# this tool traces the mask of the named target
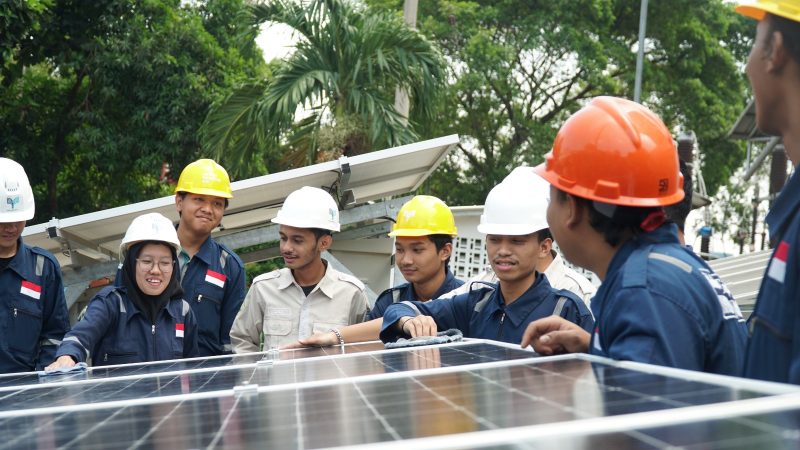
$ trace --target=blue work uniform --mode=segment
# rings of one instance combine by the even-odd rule
[[[196,317],[199,327],[198,341],[200,356],[211,356],[231,353],[230,332],[233,322],[243,302],[246,293],[244,268],[241,259],[228,248],[209,237],[202,245],[196,254],[186,263],[183,259],[187,256],[182,251],[179,257],[181,268],[181,285],[184,291],[184,297],[189,303]]]
[[[100,291],[89,303],[85,315],[64,338],[56,353],[56,357],[68,355],[78,362],[84,362],[91,356],[93,366],[100,366],[185,358],[198,356],[197,324],[193,313],[187,302],[181,299],[170,299],[160,312],[154,324],[137,308],[127,295],[125,287],[109,286]]]
[[[418,300],[412,283],[405,283],[398,286],[383,291],[377,298],[373,307],[365,320],[371,320],[383,317],[385,310],[392,304],[404,301],[414,301]],[[431,298],[435,299],[463,285],[463,281],[456,278],[447,268],[445,280]]]
[[[800,224],[800,176],[795,172],[779,194],[766,218],[771,239],[774,243],[775,249],[762,279],[754,311],[749,320],[749,326],[751,335],[747,350],[743,376],[772,381],[800,384],[800,303]]]
[[[489,339],[517,344],[521,342],[522,336],[529,323],[555,313],[589,331],[593,328],[593,321],[590,312],[582,300],[568,290],[554,290],[542,273],[537,273],[535,281],[526,292],[510,304],[506,305],[501,290],[495,285],[490,284],[470,291],[452,298],[431,300],[426,302],[403,302],[390,305],[385,311],[380,337],[383,342],[391,342],[405,336],[396,329],[396,323],[401,317],[408,316],[427,315],[432,317],[440,331],[453,328],[461,330],[464,337]]]
[[[0,339],[0,373],[22,372],[40,370],[53,361],[56,350],[64,335],[69,329],[69,322],[60,267],[54,256],[41,248],[26,246],[21,238],[17,241],[17,252],[6,268],[0,271],[0,326],[2,326],[2,339]]]
[[[739,307],[717,275],[703,260],[680,244],[675,224],[666,224],[653,231],[639,236],[623,244],[611,260],[606,276],[590,304],[597,324],[590,345],[590,353],[620,360],[628,360],[686,369],[730,375],[740,375],[746,343],[746,328]]]

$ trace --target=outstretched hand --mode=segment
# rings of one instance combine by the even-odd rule
[[[52,363],[45,368],[45,371],[50,371],[64,367],[65,368],[69,368],[74,367],[77,363],[72,357],[67,355],[64,355],[56,359],[53,363]]]
[[[301,339],[293,343],[280,347],[281,350],[290,349],[297,349],[309,347],[323,347],[337,345],[339,344],[339,338],[332,332],[326,332],[324,333],[317,333],[304,339]]]
[[[531,345],[538,354],[547,355],[565,353],[588,352],[591,335],[579,326],[559,316],[551,316],[534,321],[529,324],[522,337],[521,346],[525,348]]]

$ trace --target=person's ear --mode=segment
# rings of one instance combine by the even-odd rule
[[[553,241],[551,238],[547,238],[539,242],[539,256],[541,257],[545,257],[549,256],[552,249],[552,245]]]
[[[780,72],[787,63],[788,63],[790,56],[788,52],[783,34],[777,31],[773,31],[771,37],[770,35],[771,42],[768,55],[766,55],[766,71],[769,73],[773,73]]]
[[[332,244],[332,236],[327,234],[321,237],[320,236],[318,243],[318,247],[321,253],[322,252],[328,250]]]
[[[588,204],[579,202],[577,198],[572,195],[567,195],[567,199],[565,207],[566,208],[565,215],[565,226],[568,228],[574,228],[580,225],[584,217],[589,212],[585,210]]]
[[[445,261],[451,256],[452,252],[452,245],[451,243],[446,243],[438,252],[440,261]]]

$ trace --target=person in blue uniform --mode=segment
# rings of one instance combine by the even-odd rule
[[[520,195],[520,186],[512,180],[504,180],[488,194],[478,231],[486,234],[486,252],[493,270],[499,280],[497,284],[473,283],[468,292],[452,298],[431,300],[427,302],[405,301],[390,305],[384,314],[380,337],[383,342],[392,342],[402,337],[435,336],[438,331],[454,328],[460,330],[465,337],[492,339],[512,343],[519,343],[528,323],[540,318],[555,315],[589,331],[593,325],[591,314],[582,300],[571,291],[553,289],[544,274],[536,271],[540,246],[536,226],[533,221],[538,203]]]
[[[233,251],[211,237],[211,233],[220,223],[232,194],[229,178],[224,168],[211,159],[200,159],[186,166],[182,172],[176,187],[176,207],[180,215],[177,233],[182,247],[178,256],[182,289],[199,323],[199,356],[209,356],[231,353],[230,330],[246,294],[243,262]]]
[[[120,246],[122,262],[122,282],[120,286],[110,286],[103,289],[90,301],[85,315],[64,338],[56,353],[56,359],[46,370],[68,367],[91,359],[92,365],[99,366],[185,358],[198,356],[198,326],[191,308],[183,298],[177,271],[177,256],[180,246],[172,221],[157,213],[140,215],[132,221]]]
[[[795,171],[774,202],[766,218],[771,242],[774,250],[761,283],[754,311],[749,320],[751,335],[747,349],[743,376],[765,380],[800,384],[800,276],[800,180],[796,168],[800,160],[800,6],[796,0],[762,1],[737,6],[736,10],[744,15],[758,20],[756,35],[746,68],[755,99],[756,125],[764,134],[781,136],[787,156],[795,167]]]
[[[28,178],[22,166],[9,158],[0,158],[0,324],[3,334],[0,344],[0,373],[22,372],[39,370],[53,359],[56,349],[69,327],[69,322],[60,267],[54,256],[43,249],[26,245],[21,236],[27,221],[33,218],[35,211],[35,202]]]
[[[597,97],[567,120],[560,130],[544,164],[537,166],[536,171],[551,184],[551,200],[547,214],[550,230],[568,260],[597,274],[602,283],[591,303],[596,323],[593,334],[559,318],[547,318],[531,323],[520,345],[526,347],[531,344],[538,353],[584,352],[613,358],[730,375],[740,374],[746,342],[746,329],[739,309],[718,278],[703,260],[679,243],[676,225],[666,222],[663,207],[679,202],[684,196],[683,181],[672,136],[658,116],[642,105],[621,98]]]
[[[390,305],[402,301],[426,301],[440,296],[462,285],[463,281],[456,279],[449,269],[449,262],[452,251],[452,240],[457,234],[454,216],[448,206],[441,200],[433,196],[419,195],[404,204],[398,212],[397,219],[388,236],[395,238],[395,263],[407,282],[384,291],[379,295],[365,322],[315,334],[284,348],[298,348],[306,346],[328,346],[346,342],[350,343],[377,340],[384,312]]]

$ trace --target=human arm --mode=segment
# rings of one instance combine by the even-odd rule
[[[373,341],[378,339],[383,319],[380,318],[339,328],[338,329],[345,343]],[[285,346],[281,349],[292,349],[308,347],[321,347],[337,345],[341,342],[334,332],[330,331],[329,332],[317,333],[309,337]]]
[[[464,331],[469,329],[469,319],[473,304],[469,302],[469,294],[465,294],[452,299],[437,299],[425,302],[402,302],[393,304],[387,308],[383,321],[380,337],[383,342],[392,342],[403,336],[424,336],[436,335],[437,330],[445,330],[451,328],[456,328]]]
[[[239,311],[236,316],[231,328],[230,335],[231,346],[234,353],[241,353],[256,352],[260,351],[261,334],[263,327],[264,314],[263,305],[263,300],[258,289],[258,283],[254,283],[249,290]]]
[[[62,278],[60,269],[55,261],[48,258],[47,260],[51,265],[51,269],[45,274],[43,290],[46,294],[43,304],[43,320],[41,332],[39,338],[40,349],[36,361],[36,368],[40,369],[55,358],[58,347],[62,342],[65,335],[70,329]]]
[[[83,319],[77,323],[65,336],[54,357],[59,360],[62,356],[69,356],[76,362],[85,362],[92,351],[106,334],[109,328],[116,325],[119,312],[112,306],[112,302],[117,301],[119,293],[106,295],[101,292],[90,301]]]
[[[559,316],[549,316],[530,323],[523,334],[521,347],[526,348],[532,345],[536,352],[545,355],[565,353],[588,352],[592,335],[580,326]]]
[[[233,323],[238,313],[241,308],[246,294],[245,277],[245,273],[240,260],[232,255],[229,255],[229,280],[226,284],[221,313],[220,334],[219,338],[222,345],[224,354],[228,354],[232,352],[232,348],[230,334]]]

